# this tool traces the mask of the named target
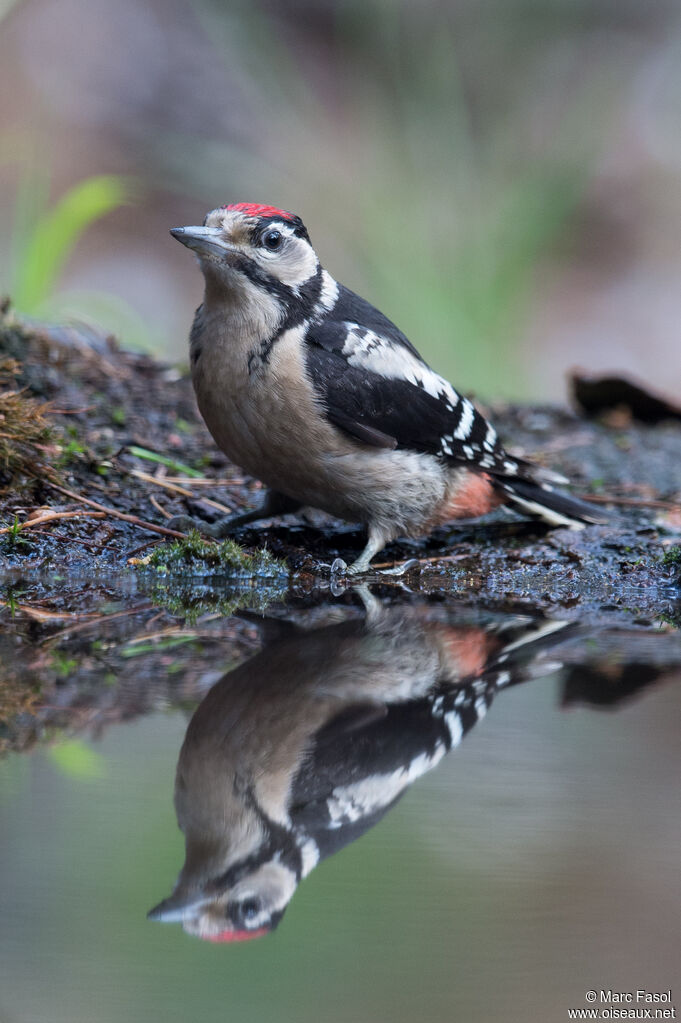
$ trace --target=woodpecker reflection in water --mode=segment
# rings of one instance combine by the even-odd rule
[[[486,713],[497,691],[527,678],[565,623],[524,617],[465,618],[443,605],[382,606],[364,589],[365,616],[354,616],[306,631],[276,618],[263,623],[267,641],[261,652],[226,675],[211,689],[191,719],[179,758],[175,789],[175,808],[186,842],[186,859],[172,895],[148,913],[151,920],[182,923],[186,932],[213,941],[236,941],[265,934],[278,924],[299,883],[321,859],[339,850],[375,825],[415,779],[432,769]]]

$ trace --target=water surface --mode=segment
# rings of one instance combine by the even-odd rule
[[[442,600],[376,598],[366,593],[268,610],[265,623],[252,614],[204,615],[188,624],[138,596],[102,601],[91,615],[19,599],[1,616],[2,693],[13,692],[13,712],[1,735],[8,755],[0,762],[0,1017],[1,1023],[215,1019],[250,1021],[446,1020],[565,1021],[569,1009],[584,1007],[587,989],[673,991],[679,980],[680,869],[679,756],[681,645],[678,632],[661,622],[547,619],[530,613],[473,611]],[[173,804],[175,773],[189,722],[196,711],[181,763],[177,808],[190,841],[189,864],[173,896],[186,851]],[[225,940],[231,932],[266,931],[252,941]],[[160,904],[175,923],[146,919]],[[27,685],[41,687],[29,701]]]

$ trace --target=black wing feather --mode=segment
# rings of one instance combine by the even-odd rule
[[[373,331],[397,345],[405,348],[425,366],[426,364],[417,350],[399,328],[379,310],[366,300],[343,285],[338,284],[339,294],[333,309],[334,322],[332,326],[336,328],[341,328],[345,322],[360,324],[368,330]]]
[[[399,329],[370,304],[341,285],[332,318],[310,323],[306,337],[305,356],[309,376],[331,423],[364,444],[380,448],[396,448],[429,454],[489,475],[497,488],[524,514],[537,515],[555,525],[604,521],[586,505],[551,486],[558,478],[522,459],[508,456],[494,430],[471,403],[431,370]]]
[[[364,369],[352,367],[341,353],[312,345],[306,351],[307,368],[316,391],[322,400],[329,420],[344,431],[373,446],[399,448],[435,454],[439,452],[443,433],[452,428],[452,418],[443,414],[444,410],[440,402],[425,391],[407,381],[381,377]]]
[[[479,412],[432,371],[402,333],[375,308],[346,289],[341,289],[341,297],[334,309],[334,319],[311,325],[308,332],[305,354],[309,375],[330,421],[339,428],[362,442],[376,447],[397,448],[431,454],[505,476],[522,470],[522,463],[508,457],[494,433],[492,443],[487,445],[489,425]],[[405,370],[415,370],[411,377],[383,375],[365,366],[352,364],[352,352],[348,353],[348,337],[357,345],[365,338],[387,350],[404,350]],[[464,415],[470,421],[462,437],[455,436]],[[423,380],[431,384],[427,390]]]

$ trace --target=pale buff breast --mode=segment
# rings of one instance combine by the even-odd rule
[[[232,340],[224,331],[210,346],[205,346],[194,370],[194,382],[200,410],[218,446],[247,473],[304,504],[352,521],[385,523],[392,533],[419,533],[451,488],[452,473],[433,457],[419,453],[371,448],[346,436],[328,422],[318,404],[304,367],[301,343],[302,327],[286,331],[273,345],[265,362],[248,365],[249,357],[257,345]]]

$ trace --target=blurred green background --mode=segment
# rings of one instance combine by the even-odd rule
[[[333,274],[383,308],[437,368],[480,397],[562,398],[568,367],[629,371],[671,391],[681,388],[677,333],[681,310],[681,9],[675,0],[422,0],[417,4],[396,0],[232,0],[4,0],[0,5],[0,287],[26,315],[94,320],[132,344],[184,361],[188,326],[202,290],[194,261],[167,235],[170,226],[200,222],[207,210],[226,201],[259,201],[289,208],[303,216],[322,260]]]

